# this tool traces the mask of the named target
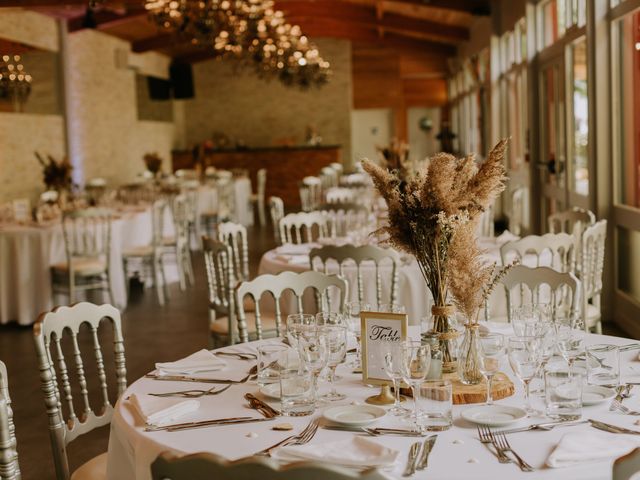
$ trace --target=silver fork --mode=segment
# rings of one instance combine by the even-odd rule
[[[208,395],[216,395],[222,393],[228,389],[233,385],[228,383],[228,385],[218,390],[214,391],[215,386],[208,390],[201,390],[197,389],[180,391],[161,393],[150,393],[149,395],[160,397],[167,397],[176,396],[188,398],[199,398]]]
[[[622,404],[622,402],[616,399],[614,399],[610,407],[610,410],[616,410],[624,414],[629,415],[636,416],[640,416],[640,411],[637,411],[629,409],[629,408]]]
[[[482,444],[489,444],[493,445],[496,452],[496,455],[500,463],[512,463],[511,459],[502,451],[496,446],[492,438],[492,434],[488,426],[482,425],[478,425],[477,428],[479,438]]]
[[[272,450],[278,447],[293,445],[300,445],[308,443],[311,440],[318,430],[320,419],[316,418],[310,422],[304,430],[297,435],[294,435],[287,437],[281,441],[261,451],[256,453],[256,455],[269,455]]]
[[[498,432],[494,432],[491,434],[494,441],[494,446],[503,452],[511,452],[517,460],[518,465],[522,471],[526,472],[530,472],[534,470],[531,466],[520,457],[511,447],[505,435]]]

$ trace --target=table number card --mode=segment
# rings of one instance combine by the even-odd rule
[[[376,312],[361,312],[360,316],[361,318],[362,332],[361,338],[362,344],[362,365],[363,381],[368,384],[381,385],[391,384],[391,380],[386,374],[384,370],[384,359],[380,353],[381,343],[387,341],[401,341],[407,338],[408,317],[407,314],[403,314]]]

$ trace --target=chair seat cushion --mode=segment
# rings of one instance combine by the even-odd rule
[[[78,275],[86,276],[99,275],[107,270],[107,264],[103,259],[92,257],[74,257],[72,260],[74,272]],[[51,268],[58,273],[67,273],[69,269],[69,266],[67,262],[62,262],[52,265]]]
[[[596,326],[601,320],[601,313],[600,309],[596,306],[592,304],[587,304],[586,309],[585,321],[587,328],[591,328]]]
[[[227,317],[220,317],[210,324],[210,329],[211,333],[222,336],[228,335],[228,321]],[[261,312],[261,324],[263,333],[270,331],[275,331],[276,328],[275,313],[271,312]],[[249,335],[255,334],[256,328],[255,316],[253,314],[245,315]],[[280,328],[284,328],[283,324]]]
[[[152,256],[154,252],[153,246],[149,245],[139,246],[130,248],[123,252],[123,257],[141,257]]]
[[[72,473],[71,480],[102,480],[107,478],[107,454],[106,452],[91,459],[82,465]]]

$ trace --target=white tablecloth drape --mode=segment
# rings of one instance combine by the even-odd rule
[[[51,309],[54,304],[49,266],[66,261],[66,257],[62,227],[59,222],[46,226],[0,226],[0,324],[16,321],[21,325],[31,325],[40,313]],[[150,208],[121,212],[116,213],[116,218],[112,221],[110,257],[110,279],[116,306],[122,310],[127,306],[126,283],[123,270],[122,255],[127,248],[150,244],[152,232]],[[167,264],[165,270],[168,282],[177,282],[177,269],[175,264]],[[173,225],[170,212],[167,208],[165,212],[165,235],[169,236],[173,235]]]
[[[150,478],[149,466],[159,453],[168,450],[181,455],[205,451],[215,453],[232,460],[251,455],[275,443],[291,433],[271,430],[272,422],[188,430],[177,432],[144,432],[139,418],[125,399],[134,393],[164,392],[190,388],[202,388],[208,385],[160,381],[142,378],[130,386],[117,405],[111,428],[108,457],[108,480],[145,480]],[[454,426],[448,431],[440,432],[426,472],[418,472],[415,478],[458,480],[473,478],[477,480],[493,480],[505,478],[566,479],[596,480],[611,479],[611,459],[572,467],[551,469],[544,466],[547,458],[564,434],[568,432],[590,432],[595,430],[586,424],[570,427],[558,428],[548,432],[534,431],[510,435],[509,439],[514,449],[529,463],[537,469],[535,473],[522,473],[515,464],[500,464],[488,448],[477,440],[476,426],[461,418],[461,412],[471,405],[455,405],[453,409]],[[233,387],[221,395],[201,398],[199,411],[181,418],[179,422],[238,416],[260,416],[257,412],[248,409],[242,396],[247,392],[257,393],[258,388],[254,381]],[[347,400],[330,405],[364,402],[365,398],[376,393],[376,389],[361,385],[361,376],[354,374],[345,366],[340,366],[337,373],[344,378],[337,383],[338,390],[347,394]],[[608,402],[599,405],[583,407],[582,416],[638,430],[634,424],[636,417],[608,411]],[[391,478],[400,478],[409,447],[416,439],[404,437],[382,436],[370,439],[401,452],[394,470],[385,473]],[[640,375],[635,352],[625,352],[622,373],[624,381],[639,381]],[[502,368],[516,384],[516,395],[496,402],[499,404],[521,407],[524,401],[522,388],[505,361]],[[320,429],[312,441],[314,445],[346,439],[352,433]],[[235,374],[242,375],[251,366],[247,361],[228,360],[229,366],[222,372],[215,372],[220,378]],[[628,339],[595,335],[587,335],[587,344],[600,343],[623,344],[629,343]],[[296,434],[310,421],[310,417],[286,417],[273,423],[287,422],[293,424]],[[408,424],[395,417],[387,416],[376,422],[377,426],[399,426],[407,428]],[[256,351],[258,341],[227,348],[233,351]],[[542,417],[522,419],[516,427],[544,421]],[[640,409],[640,399],[635,397],[625,401],[630,408]],[[534,408],[544,408],[542,397],[533,396]],[[417,329],[412,326],[409,334],[416,337]],[[506,326],[499,330],[509,334],[510,327]],[[321,394],[328,386],[321,384]],[[279,409],[277,399],[272,404]],[[321,416],[323,407],[315,414]],[[278,342],[273,339],[261,342]]]

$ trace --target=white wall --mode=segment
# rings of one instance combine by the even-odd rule
[[[353,159],[357,162],[364,158],[373,159],[378,159],[378,154],[375,147],[388,145],[393,135],[393,118],[391,109],[360,109],[351,111],[351,142],[353,153]]]

